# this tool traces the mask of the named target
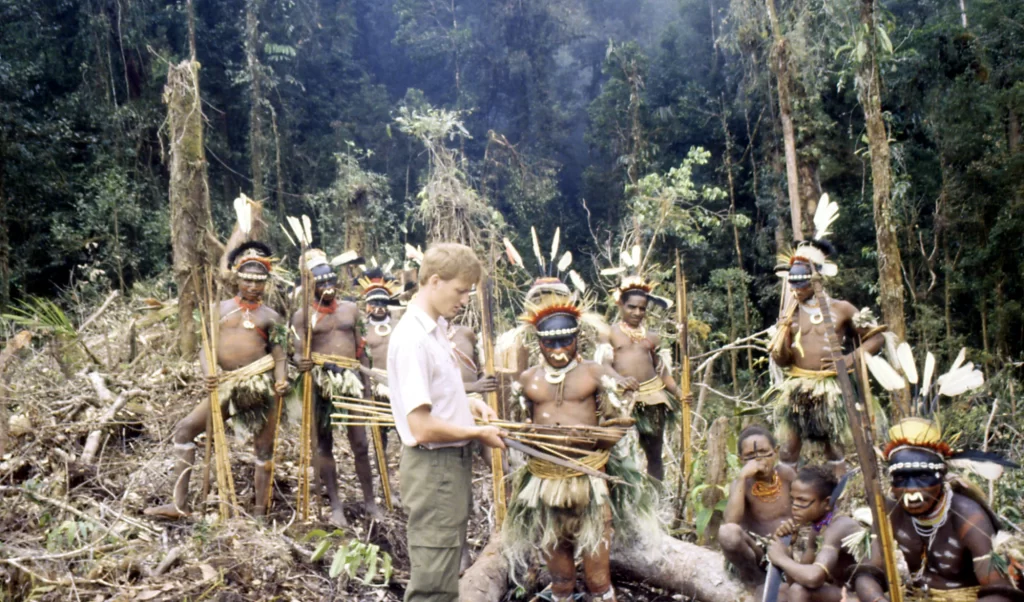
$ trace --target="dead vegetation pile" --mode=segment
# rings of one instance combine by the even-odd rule
[[[230,434],[232,468],[242,512],[239,518],[218,522],[215,491],[200,507],[201,471],[193,471],[192,517],[172,524],[144,517],[143,509],[170,499],[173,426],[205,396],[196,364],[176,356],[176,309],[172,302],[128,301],[110,294],[100,308],[68,309],[61,328],[37,313],[32,324],[21,324],[6,334],[9,341],[28,341],[10,336],[23,329],[33,332],[32,342],[10,356],[5,375],[7,390],[2,419],[7,431],[0,461],[0,600],[398,600],[408,573],[403,514],[397,509],[381,521],[370,521],[364,514],[346,436],[335,436],[341,491],[350,525],[339,530],[325,521],[330,515],[326,497],[317,496],[311,524],[299,524],[295,509],[298,450],[297,424],[284,424],[280,432],[273,509],[264,522],[249,517],[253,496],[251,443]],[[488,518],[476,511],[470,543],[483,546]],[[390,445],[392,477],[397,478],[398,444]],[[202,462],[205,438],[196,441]]]

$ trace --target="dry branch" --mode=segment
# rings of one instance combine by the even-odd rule
[[[97,421],[97,428],[91,431],[86,440],[80,460],[82,464],[92,464],[95,460],[101,443],[104,425],[112,421],[118,411],[124,407],[130,398],[143,394],[142,389],[135,389],[123,391],[115,398],[106,386],[102,375],[97,372],[91,372],[87,375],[100,401],[105,404],[109,404],[106,410]]]

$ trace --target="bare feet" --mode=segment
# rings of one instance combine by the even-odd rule
[[[364,502],[364,508],[367,516],[371,519],[380,521],[384,518],[384,514],[376,503],[375,501]]]
[[[189,513],[178,509],[174,504],[166,504],[161,506],[151,507],[144,510],[144,514],[151,517],[169,520],[177,520],[188,517]]]
[[[346,517],[343,511],[343,507],[340,505],[336,508],[332,509],[330,521],[331,524],[337,527],[348,527],[349,525]]]

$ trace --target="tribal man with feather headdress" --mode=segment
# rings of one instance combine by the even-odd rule
[[[238,296],[220,302],[216,354],[218,367],[207,366],[205,354],[200,354],[201,367],[206,376],[207,389],[218,389],[223,416],[231,416],[235,425],[242,424],[254,429],[256,458],[254,489],[256,500],[255,513],[258,517],[265,512],[276,429],[276,416],[273,411],[275,394],[282,395],[288,390],[286,353],[287,333],[283,318],[262,302],[272,267],[272,251],[266,244],[256,241],[242,243],[228,254],[228,262],[238,283]],[[175,482],[173,503],[146,509],[145,514],[162,518],[177,519],[188,515],[189,472],[194,466],[196,452],[194,438],[205,431],[211,402],[207,399],[176,425],[173,438],[177,460],[172,474]]]
[[[936,412],[940,396],[954,397],[983,386],[984,376],[971,362],[965,362],[965,349],[961,351],[950,370],[933,381],[936,361],[931,353],[926,354],[923,372],[920,380],[911,348],[904,342],[898,346],[896,356],[888,361],[880,357],[868,358],[868,367],[875,379],[887,390],[901,393],[908,385],[914,393],[913,410],[915,415],[903,419],[889,430],[889,441],[883,451],[894,499],[887,500],[887,512],[897,544],[905,559],[910,575],[904,586],[906,600],[1007,602],[1024,600],[1024,593],[1014,588],[1006,570],[1008,562],[996,543],[1006,538],[997,533],[1000,523],[980,490],[964,478],[950,474],[950,468],[962,468],[991,480],[998,478],[1006,467],[1019,467],[996,453],[953,449],[951,440],[945,440]],[[868,572],[856,583],[860,600],[886,600],[882,587],[884,580]]]
[[[870,355],[882,348],[885,326],[879,326],[868,308],[860,310],[848,302],[825,296],[827,307],[820,307],[812,287],[811,277],[816,273],[824,277],[834,276],[839,268],[828,259],[835,251],[826,239],[831,225],[838,216],[838,205],[822,195],[814,217],[815,237],[809,241],[801,241],[790,256],[780,255],[779,275],[787,279],[791,293],[769,347],[772,359],[782,370],[785,377],[766,393],[773,410],[776,435],[779,440],[781,461],[796,466],[805,439],[824,444],[826,455],[838,474],[845,471],[843,444],[850,439],[849,428],[825,327],[823,311],[829,311],[837,333],[842,340],[847,366],[853,366],[853,350],[860,345]]]
[[[365,337],[367,353],[374,374],[373,393],[374,400],[388,401],[388,391],[386,373],[386,362],[393,325],[397,323],[397,316],[392,316],[392,309],[402,305],[399,297],[403,291],[400,283],[391,272],[394,262],[389,262],[382,267],[372,260],[373,266],[363,272],[356,280],[356,284],[360,289],[366,312]],[[386,448],[387,440],[386,431],[382,435],[382,445]]]
[[[602,275],[622,275],[620,281],[612,291],[612,298],[617,306],[620,318],[607,333],[601,335],[594,359],[613,368],[618,373],[639,380],[639,386],[632,415],[636,422],[640,444],[647,458],[647,473],[660,482],[664,475],[662,456],[664,431],[679,416],[681,392],[671,373],[671,350],[662,347],[662,339],[658,333],[648,330],[645,320],[652,305],[666,310],[673,304],[670,300],[653,294],[657,284],[644,274],[640,246],[634,246],[630,252],[621,252],[621,266],[602,270]]]
[[[573,600],[576,579],[575,554],[581,554],[585,584],[593,600],[615,600],[608,566],[613,525],[622,528],[644,516],[653,521],[655,495],[650,483],[635,467],[631,460],[622,456],[607,442],[582,446],[574,455],[582,466],[621,478],[620,483],[609,486],[606,481],[558,464],[533,457],[515,474],[512,499],[503,528],[503,543],[515,574],[521,574],[536,550],[540,552],[552,576],[553,600]],[[572,258],[568,252],[557,262],[557,234],[548,269],[536,243],[534,247],[544,277],[538,278],[526,296],[525,311],[520,318],[536,335],[543,361],[523,372],[513,390],[518,394],[527,421],[536,425],[575,426],[591,427],[626,418],[617,392],[635,386],[608,367],[579,357],[579,335],[585,312],[578,297],[553,274],[565,270]],[[521,268],[521,257],[512,249],[509,253]],[[574,272],[569,274],[575,282],[582,282]]]
[[[334,268],[363,262],[355,251],[349,251],[328,262],[326,254],[318,249],[310,249],[304,253],[304,261],[313,281],[312,307],[300,308],[292,317],[291,323],[296,339],[293,359],[300,372],[312,371],[314,415],[311,436],[316,448],[314,463],[315,473],[326,487],[332,510],[331,521],[338,525],[346,524],[342,503],[338,496],[336,463],[333,456],[332,401],[336,396],[363,398],[365,389],[360,367],[367,362],[364,354],[359,310],[355,303],[338,299],[338,274]],[[381,514],[375,501],[365,427],[347,426],[347,433],[367,514],[378,518]],[[304,357],[307,313],[311,332],[309,360]]]

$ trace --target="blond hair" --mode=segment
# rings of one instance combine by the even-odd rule
[[[468,246],[457,243],[439,243],[430,246],[424,254],[418,274],[418,279],[420,286],[424,286],[432,275],[437,274],[441,280],[447,281],[458,278],[470,283],[476,283],[480,280],[483,270],[483,266],[473,250]]]

